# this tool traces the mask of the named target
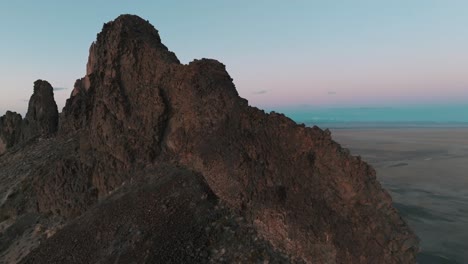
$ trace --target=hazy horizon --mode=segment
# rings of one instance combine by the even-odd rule
[[[462,126],[464,127],[468,125],[468,104],[448,105],[439,105],[434,104],[430,105],[418,105],[410,106],[406,105],[394,106],[366,107],[333,107],[329,108],[308,106],[296,107],[286,107],[272,110],[278,110],[285,114],[298,123],[325,125],[333,127],[346,125],[354,127],[379,125],[379,123],[387,123],[388,126],[427,126],[431,127],[438,126]]]
[[[337,107],[324,107],[309,105],[287,106],[282,106],[271,108],[259,108],[267,112],[278,112],[284,114],[298,123],[304,123],[307,125],[316,125],[333,128],[360,127],[378,127],[385,123],[384,127],[439,127],[468,127],[468,103],[466,104],[445,105],[439,104],[417,105],[410,106],[406,105],[387,106]],[[65,103],[64,91],[69,92],[68,89],[54,88],[54,93],[60,95],[57,102],[60,113]],[[24,118],[27,108],[28,100],[24,100],[21,110],[15,109],[3,109],[0,105],[0,117],[7,111],[19,112]]]

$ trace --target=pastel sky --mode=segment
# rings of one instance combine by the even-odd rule
[[[468,1],[446,0],[338,1],[274,1],[270,0],[244,1],[114,1],[107,0],[91,1],[52,0],[30,1],[2,1],[0,5],[0,115],[9,109],[25,113],[34,80],[45,79],[58,88],[55,93],[60,109],[70,94],[74,81],[84,75],[89,47],[104,23],[123,13],[136,14],[150,21],[159,31],[164,44],[174,51],[184,64],[201,57],[215,58],[226,64],[240,94],[249,100],[249,104],[268,109],[280,109],[306,105],[321,108],[346,107],[406,106],[435,104],[444,105],[467,105],[468,98]]]

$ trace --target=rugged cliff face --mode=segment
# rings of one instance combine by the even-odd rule
[[[359,158],[351,156],[348,151],[332,140],[330,133],[317,127],[310,128],[299,125],[281,114],[267,113],[249,106],[247,101],[239,96],[224,65],[214,60],[202,59],[183,65],[162,43],[156,30],[147,22],[136,16],[124,15],[106,24],[91,47],[86,76],[76,82],[74,90],[61,114],[58,136],[46,143],[55,145],[49,165],[38,164],[36,175],[24,175],[24,182],[32,181],[35,185],[27,190],[31,198],[6,198],[1,208],[13,208],[15,204],[36,200],[37,208],[25,207],[24,212],[4,213],[9,220],[25,213],[36,214],[52,228],[64,227],[49,239],[40,237],[43,243],[24,259],[28,264],[42,262],[49,258],[54,260],[81,263],[116,260],[111,257],[116,241],[135,237],[132,243],[124,245],[126,260],[130,256],[147,256],[137,262],[150,262],[158,258],[179,261],[255,261],[325,263],[414,263],[417,250],[417,240],[392,206],[390,197],[376,180],[374,170]],[[233,229],[237,239],[229,239],[227,233],[200,231],[223,219],[238,219],[243,219],[241,224],[219,223]],[[37,120],[42,134],[54,133],[54,119],[43,119],[36,108],[25,117]],[[120,211],[127,215],[135,215],[138,219],[115,215],[119,226],[100,227],[96,219],[107,219],[110,213]],[[142,236],[143,231],[178,238],[170,241],[170,250],[154,236]],[[221,248],[236,252],[235,247],[248,243],[245,254],[218,253]],[[144,194],[149,204],[131,209],[131,201],[142,203],[134,192]],[[165,215],[168,200],[175,203],[173,214]],[[87,228],[105,231],[105,239],[93,232],[83,232]],[[100,240],[109,250],[98,253]],[[148,253],[136,254],[143,242]],[[80,215],[79,225],[66,223]],[[120,227],[128,225],[132,232],[123,233]],[[10,164],[0,164],[7,171],[14,171]],[[158,212],[142,216],[143,209]],[[7,151],[3,159],[15,159]],[[107,209],[122,203],[120,210]],[[78,240],[71,242],[67,238],[76,236]],[[51,224],[51,214],[58,221]],[[74,252],[65,250],[73,244]],[[181,213],[181,208],[192,216]],[[0,179],[8,175],[0,173]]]

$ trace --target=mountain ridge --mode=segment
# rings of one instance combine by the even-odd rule
[[[92,208],[102,207],[102,211],[111,197],[143,191],[146,182],[152,187],[148,195],[162,193],[156,206],[163,206],[168,200],[180,205],[172,215],[162,220],[157,215],[142,218],[157,223],[122,221],[122,227],[128,222],[136,231],[121,233],[121,225],[105,228],[109,238],[106,243],[131,239],[129,243],[122,244],[123,250],[133,257],[140,243],[153,243],[155,238],[135,235],[153,224],[159,233],[166,222],[174,221],[184,207],[177,198],[182,188],[189,188],[194,195],[211,196],[213,205],[201,213],[197,208],[204,208],[204,200],[186,199],[196,218],[206,219],[206,215],[217,215],[215,207],[222,204],[226,209],[221,215],[227,219],[243,218],[244,224],[233,229],[247,240],[230,240],[228,233],[204,233],[199,230],[212,220],[195,224],[188,230],[176,225],[169,232],[178,237],[178,227],[184,235],[174,244],[178,254],[172,261],[217,262],[254,261],[325,263],[414,263],[418,247],[417,239],[392,206],[390,196],[377,182],[374,169],[332,140],[330,133],[317,127],[305,127],[278,113],[268,113],[248,105],[248,101],[240,97],[224,65],[217,61],[208,59],[195,60],[185,66],[162,43],[156,29],[143,19],[132,15],[123,15],[105,25],[90,49],[86,75],[78,80],[60,116],[56,135],[44,135],[31,141],[29,153],[42,153],[42,148],[49,149],[50,156],[48,164],[30,162],[31,171],[18,171],[13,161],[20,162],[21,148],[8,149],[0,159],[0,179],[13,185],[0,208],[4,218],[14,226],[18,219],[33,215],[41,225],[40,231],[27,235],[42,242],[24,251],[21,257],[23,263],[42,263],[50,259],[75,263],[120,261],[115,259],[119,247],[114,246],[90,259],[77,252],[87,252],[89,244],[99,240],[94,233],[85,233],[72,227],[74,221],[83,221],[84,226],[93,219]],[[218,254],[218,245],[233,247],[243,241],[253,241],[246,237],[249,232],[255,233],[261,241],[261,245],[251,242],[240,256],[229,253]],[[150,245],[148,251],[137,254],[143,263],[166,255]],[[171,193],[164,189],[161,170],[170,176]],[[143,213],[127,204],[122,212]],[[11,173],[21,175],[21,181],[11,184]],[[7,255],[16,250],[13,242],[2,254]],[[37,225],[29,224],[22,235],[37,229]],[[199,177],[203,184],[193,184],[193,177]],[[208,239],[200,241],[195,238],[201,233]],[[65,251],[73,244],[76,252]],[[66,241],[69,236],[79,238],[75,241]],[[114,206],[126,203],[120,199]],[[22,204],[23,210],[13,209]],[[177,177],[179,174],[196,176]]]

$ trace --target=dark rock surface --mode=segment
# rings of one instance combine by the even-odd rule
[[[22,119],[21,115],[19,114],[8,111],[4,116],[0,117],[0,155],[7,151],[10,148],[18,144],[26,142],[37,137],[49,137],[55,135],[58,129],[59,116],[57,106],[54,99],[53,88],[47,81],[37,80],[34,84],[34,92],[30,99],[27,113],[25,119]]]
[[[180,168],[168,167],[148,170],[144,173],[147,180],[123,186],[102,203],[90,210],[49,239],[37,250],[33,251],[23,263],[196,263],[232,261],[239,263],[257,263],[267,260],[271,263],[285,263],[291,261],[288,257],[272,250],[268,243],[259,238],[254,229],[240,217],[236,217],[220,204],[200,175]]]
[[[80,178],[74,179],[69,176],[67,183],[56,181],[63,169],[58,166],[65,159],[76,159],[76,149],[79,141],[69,138],[58,138],[38,138],[30,140],[27,144],[14,146],[5,153],[0,159],[0,263],[16,263],[38,245],[57,230],[64,222],[67,208],[71,208],[70,203],[75,208],[81,208],[78,203],[80,195],[85,192],[77,187],[73,188],[76,192],[70,191],[70,186],[74,186],[73,181],[80,181]],[[58,209],[64,210],[60,214],[54,213]],[[46,209],[42,206],[46,204]]]
[[[8,111],[4,116],[0,117],[0,155],[4,153],[8,149],[20,142],[21,138],[21,129],[22,119],[21,115],[10,111]]]
[[[37,80],[34,84],[34,91],[29,101],[28,111],[27,112],[23,124],[22,136],[24,141],[39,136],[49,136],[53,135],[57,132],[59,117],[57,106],[54,97],[53,88],[47,81]]]
[[[229,262],[247,263],[267,260],[271,262],[344,263],[414,263],[417,250],[417,239],[392,206],[390,197],[377,181],[373,168],[332,140],[329,131],[301,126],[281,114],[267,113],[249,106],[247,101],[239,96],[232,81],[223,64],[211,59],[196,60],[185,66],[162,44],[157,31],[147,22],[136,16],[124,15],[106,24],[91,47],[86,76],[78,81],[60,116],[58,136],[48,140],[49,148],[42,141],[30,143],[49,149],[50,162],[30,165],[35,173],[27,172],[19,183],[30,187],[23,190],[21,199],[7,196],[1,207],[8,219],[16,219],[27,212],[49,221],[40,234],[44,235],[49,230],[59,230],[46,240],[22,260],[26,263],[66,262],[73,263],[127,263],[131,260],[138,263]],[[2,156],[8,163],[0,163],[0,179],[6,179],[15,173],[14,154],[27,150],[18,149]],[[18,203],[28,205],[22,212],[7,213]],[[45,120],[27,112],[27,120]],[[213,223],[226,232],[208,230]],[[54,132],[49,125],[41,127],[40,131]],[[56,124],[51,118],[41,124]],[[235,224],[231,219],[244,219]]]

